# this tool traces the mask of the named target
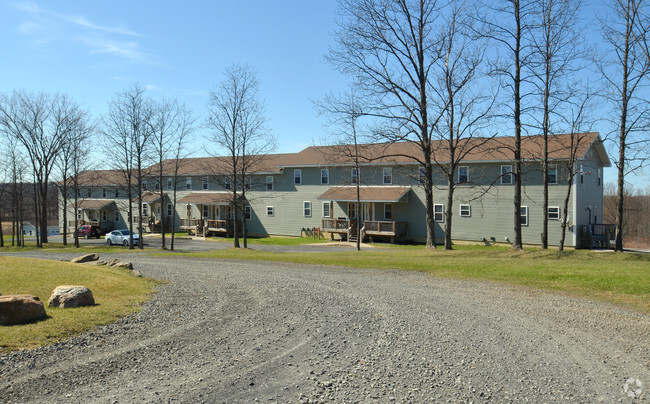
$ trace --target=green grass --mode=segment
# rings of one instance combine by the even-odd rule
[[[38,296],[46,307],[47,319],[23,325],[0,326],[0,353],[12,350],[37,347],[92,329],[99,325],[112,323],[119,318],[138,310],[142,302],[146,301],[156,285],[160,282],[145,278],[134,277],[128,270],[44,260],[13,257],[0,257],[0,291],[3,295],[14,294],[30,294]],[[92,291],[96,306],[70,309],[52,308],[47,307],[47,302],[55,286],[64,285],[85,285]]]
[[[453,251],[434,250],[428,252],[421,246],[400,246],[391,248],[330,253],[282,253],[240,249],[233,249],[182,254],[186,256],[221,259],[243,259],[339,266],[373,269],[396,269],[422,271],[438,277],[487,281],[551,291],[618,304],[645,313],[650,313],[650,254],[599,252],[568,250],[564,252],[536,250],[514,251],[506,247],[459,246]]]
[[[332,241],[328,238],[317,239],[309,237],[280,237],[274,236],[272,237],[253,238],[249,237],[247,240],[248,244],[289,246],[319,243],[326,243]],[[210,237],[209,240],[211,240],[233,244],[234,239],[230,237]],[[244,240],[240,237],[240,245]]]
[[[97,245],[82,245],[78,248],[75,247],[73,242],[66,245],[56,242],[45,243],[43,247],[39,249],[36,245],[35,241],[26,241],[24,246],[12,246],[9,244],[5,244],[5,247],[0,247],[0,252],[17,252],[34,251],[36,250],[45,252],[49,251],[78,253],[82,254],[87,253],[115,253],[142,252],[143,250],[138,249],[137,246],[133,249],[126,248],[119,246],[107,246],[103,244]]]

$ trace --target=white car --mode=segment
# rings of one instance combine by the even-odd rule
[[[114,230],[109,233],[105,235],[106,243],[108,246],[114,245],[118,245],[129,246],[130,238],[130,232],[127,228],[126,230]],[[133,233],[133,241],[134,245],[138,245],[139,241],[139,236],[137,233]]]

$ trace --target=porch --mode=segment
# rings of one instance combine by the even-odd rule
[[[381,221],[375,220],[364,220],[361,225],[361,229],[360,233],[362,240],[366,237],[370,238],[377,237],[389,237],[393,243],[396,238],[402,237],[407,235],[407,222],[402,222],[385,220]],[[322,226],[321,231],[333,234],[338,234],[345,237],[348,241],[356,241],[356,219],[339,218],[337,219],[322,219]]]
[[[592,224],[590,225],[585,225],[581,226],[580,237],[578,245],[578,248],[596,249],[601,248],[611,249],[616,233],[616,224]]]

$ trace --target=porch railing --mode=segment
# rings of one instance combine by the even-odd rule
[[[322,219],[322,230],[328,232],[347,232],[350,225],[350,220],[346,219]]]
[[[367,220],[364,221],[365,233],[369,235],[374,233],[379,235],[383,234],[397,236],[405,235],[407,222],[383,221],[371,221]]]
[[[180,224],[178,225],[182,228],[185,228],[196,227],[199,223],[200,220],[198,219],[180,219]]]
[[[228,222],[230,221],[224,220],[216,220],[211,219],[207,220],[207,228],[211,230],[214,229],[228,229]],[[230,227],[232,227],[232,224],[230,224]]]

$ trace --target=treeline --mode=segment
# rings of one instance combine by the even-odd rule
[[[623,220],[623,238],[625,246],[631,248],[650,248],[650,187],[643,189],[636,189],[630,186],[626,190]],[[617,197],[615,194],[615,186],[608,183],[605,189],[604,204],[604,217],[605,223],[616,223],[616,205]]]

